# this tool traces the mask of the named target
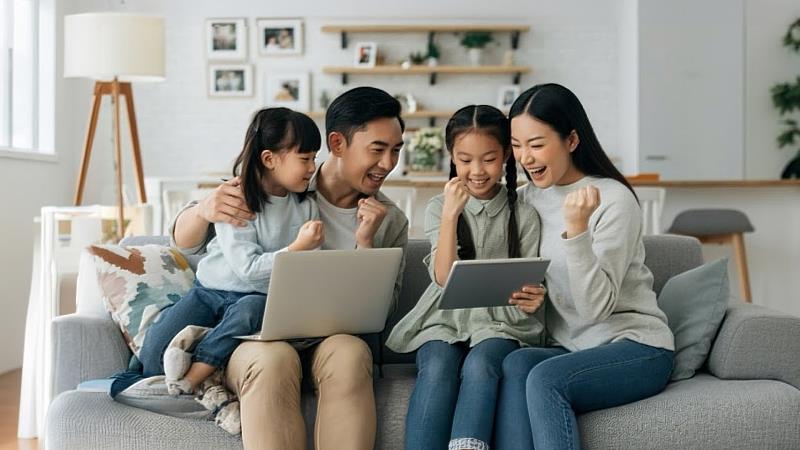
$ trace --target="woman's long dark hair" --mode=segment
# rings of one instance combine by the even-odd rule
[[[506,159],[505,169],[508,203],[510,213],[508,225],[508,258],[517,258],[521,256],[519,236],[515,210],[517,197],[516,187],[517,183],[516,177],[517,173],[515,160],[511,152],[510,122],[500,110],[491,106],[483,105],[471,105],[462,108],[455,112],[448,122],[445,131],[445,137],[446,145],[451,157],[450,170],[450,179],[457,177],[456,167],[453,159],[454,143],[459,136],[473,132],[482,133],[495,138],[503,150],[503,155]],[[460,260],[471,260],[476,258],[476,251],[470,228],[462,214],[458,217],[457,228],[457,244],[459,245],[458,256]]]
[[[269,196],[265,191],[263,182],[268,172],[261,161],[261,153],[265,150],[269,150],[275,153],[281,153],[293,148],[297,147],[299,153],[309,153],[318,151],[321,145],[321,136],[319,130],[314,121],[304,114],[285,108],[263,108],[255,113],[247,131],[243,148],[236,160],[233,169],[233,176],[239,176],[244,195],[248,208],[254,213],[261,212],[263,202],[269,202]],[[300,195],[302,201],[305,197],[305,193]]]
[[[613,179],[623,184],[636,196],[635,192],[630,184],[614,165],[602,148],[590,123],[584,108],[575,94],[565,87],[554,83],[537,85],[523,92],[512,104],[509,115],[509,119],[525,114],[549,125],[559,134],[562,139],[566,139],[574,130],[579,138],[579,144],[571,154],[572,163],[578,170],[587,175]],[[530,181],[530,175],[525,171],[526,176]]]

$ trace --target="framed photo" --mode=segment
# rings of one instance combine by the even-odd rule
[[[230,64],[224,65],[217,64],[209,66],[209,86],[208,95],[212,97],[248,97],[253,95],[252,66],[245,64]]]
[[[299,72],[295,73],[272,73],[265,76],[265,105],[273,107],[286,107],[297,111],[304,112],[309,111],[310,105],[309,74],[306,72]]]
[[[209,60],[239,60],[244,61],[247,57],[247,27],[245,18],[232,18],[230,19],[207,19],[206,24],[206,39],[207,55]]]
[[[373,42],[360,42],[355,45],[354,64],[355,67],[375,67],[377,56],[377,44]]]
[[[520,87],[516,85],[506,85],[500,87],[498,94],[497,102],[496,107],[502,111],[507,112],[510,108],[515,100],[520,94]]]
[[[259,53],[263,55],[273,56],[280,55],[301,55],[303,52],[303,21],[299,19],[257,19],[256,24]]]

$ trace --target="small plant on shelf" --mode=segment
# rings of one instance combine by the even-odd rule
[[[490,32],[482,31],[472,31],[464,33],[464,34],[460,42],[463,47],[467,48],[471,64],[475,66],[480,65],[483,51],[483,49],[488,43],[495,41]]]
[[[800,75],[795,81],[777,84],[771,90],[773,104],[779,111],[781,117],[792,113],[796,110],[800,111]],[[782,122],[785,127],[777,139],[779,149],[800,144],[800,125],[796,119],[790,118],[784,118]],[[800,53],[800,17],[789,28],[783,40],[783,45],[790,48],[796,53]],[[800,178],[800,147],[794,157],[790,160],[781,174],[781,178]]]
[[[427,61],[429,66],[434,66],[438,65],[438,61],[440,56],[440,51],[438,46],[432,41],[428,45],[427,56],[426,54]]]
[[[435,127],[430,127],[426,128],[422,128],[411,136],[410,147],[410,163],[412,171],[426,173],[438,171],[444,146],[444,139],[442,129]]]

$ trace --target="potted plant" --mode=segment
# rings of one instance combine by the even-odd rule
[[[438,65],[438,60],[440,56],[440,51],[437,45],[432,41],[428,45],[427,62],[428,66],[434,67]]]
[[[414,52],[409,54],[409,59],[413,65],[420,65],[424,63],[426,58],[426,55],[421,52]]]
[[[442,129],[435,127],[429,127],[427,128],[422,128],[412,135],[410,143],[410,162],[411,170],[415,172],[423,172],[428,173],[438,171],[442,153],[444,146],[444,141]]]
[[[795,81],[777,84],[771,90],[773,104],[779,111],[781,117],[792,113],[796,110],[800,111],[800,75]],[[800,125],[796,119],[784,118],[782,124],[786,127],[777,138],[779,148],[800,144]],[[800,17],[789,28],[783,40],[784,46],[789,47],[795,52],[800,53]],[[781,178],[800,178],[800,148],[794,157],[789,161],[781,174]]]
[[[461,40],[460,44],[468,49],[470,61],[475,66],[480,65],[483,49],[486,45],[494,40],[490,32],[482,31],[473,31],[469,32],[466,32]]]

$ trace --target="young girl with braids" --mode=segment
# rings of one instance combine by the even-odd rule
[[[540,345],[543,338],[543,323],[536,311],[543,302],[544,290],[542,286],[526,285],[512,295],[508,307],[444,310],[438,309],[443,287],[455,260],[511,258],[537,256],[540,227],[538,213],[530,206],[516,200],[516,166],[511,150],[509,121],[497,108],[484,105],[463,107],[451,117],[446,128],[446,145],[451,157],[450,179],[441,195],[435,197],[427,204],[425,230],[432,246],[431,254],[424,259],[433,281],[417,304],[393,329],[386,344],[393,351],[404,353],[416,351],[418,377],[410,400],[405,429],[405,448],[417,450],[436,449],[487,449],[492,436],[496,400],[504,357],[521,346]],[[500,182],[505,173],[505,184]]]

